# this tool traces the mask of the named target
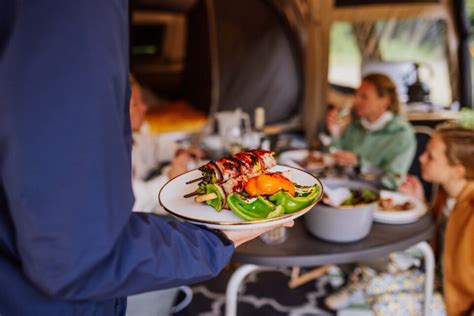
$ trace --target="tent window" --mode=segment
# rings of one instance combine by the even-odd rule
[[[370,72],[380,71],[389,74],[397,83],[402,101],[407,101],[406,86],[414,82],[416,77],[414,63],[418,63],[420,79],[430,88],[430,98],[431,102],[438,105],[447,106],[452,102],[451,87],[446,51],[446,26],[444,21],[415,19],[352,23],[338,22],[333,24],[331,31],[331,40],[329,74],[329,81],[335,84],[355,87],[359,84],[361,75]]]
[[[394,22],[380,22],[376,23],[377,34],[380,34],[380,52],[382,60],[391,61],[404,61],[415,62],[420,65],[420,73],[421,81],[425,83],[430,87],[431,97],[431,101],[435,104],[449,106],[452,101],[450,82],[450,78],[446,52],[447,42],[446,29],[446,25],[444,21],[413,19]],[[409,82],[413,80],[412,74],[408,74],[407,81]]]
[[[348,22],[336,22],[332,24],[330,36],[329,69],[329,82],[336,85],[352,87],[357,87],[360,82],[361,60],[361,54],[357,45],[357,41],[353,32],[352,24]]]

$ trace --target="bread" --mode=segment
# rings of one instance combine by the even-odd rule
[[[207,116],[202,112],[195,110],[187,101],[175,101],[162,106],[161,106],[156,110],[147,114],[146,121],[150,128],[150,132],[155,134],[160,133],[180,131],[187,132],[197,132],[207,123]]]

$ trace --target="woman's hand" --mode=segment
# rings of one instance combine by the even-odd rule
[[[326,127],[329,132],[333,138],[339,138],[345,130],[351,121],[350,119],[343,120],[343,124],[341,124],[340,114],[338,109],[334,106],[329,108],[326,114],[326,120],[325,118]]]
[[[171,179],[185,172],[189,169],[188,167],[190,163],[197,159],[201,159],[203,156],[203,151],[198,148],[190,148],[188,149],[178,149],[175,157],[170,164],[170,168],[167,174],[168,178]]]
[[[256,229],[242,230],[221,230],[227,237],[229,239],[233,241],[235,248],[257,237],[266,232],[278,227],[293,227],[295,221],[290,221],[282,225],[278,225],[261,228]]]
[[[358,163],[358,158],[356,154],[350,151],[339,150],[335,150],[332,154],[337,164],[344,167],[353,167],[357,165]]]
[[[422,184],[419,179],[415,176],[411,175],[408,175],[406,181],[398,186],[398,191],[414,197],[417,198],[422,201],[425,201],[424,189]]]
[[[172,179],[181,174],[186,172],[188,170],[187,166],[190,161],[192,161],[192,157],[188,154],[184,152],[182,152],[182,153],[175,157],[172,161],[167,175],[169,179]]]

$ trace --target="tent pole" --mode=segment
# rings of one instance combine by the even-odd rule
[[[205,0],[206,8],[207,12],[208,24],[210,52],[211,79],[210,100],[210,105],[209,118],[212,125],[215,113],[218,111],[220,94],[220,79],[219,60],[217,42],[217,35],[216,20],[215,9],[213,0]]]
[[[447,28],[446,32],[447,40],[447,47],[448,67],[450,78],[452,95],[452,99],[455,100],[462,101],[460,90],[460,74],[458,54],[460,33],[456,26],[456,21],[453,3],[447,0],[443,0],[442,3],[447,13],[445,19]],[[465,103],[461,105],[466,106]]]
[[[318,129],[323,118],[326,106],[328,83],[329,42],[331,22],[331,15],[333,4],[333,0],[309,0],[310,21],[308,31],[308,41],[305,65],[305,95],[303,124],[304,126],[306,139],[309,147],[313,147],[317,134]]]

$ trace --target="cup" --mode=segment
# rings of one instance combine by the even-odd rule
[[[251,128],[249,115],[240,109],[236,109],[235,111],[229,111],[217,112],[215,115],[217,122],[219,136],[220,136],[226,149],[231,153],[235,153],[241,151],[244,145],[243,140],[247,134],[251,133]]]
[[[247,149],[255,149],[259,147],[261,147],[260,146],[262,135],[260,132],[250,132],[245,135],[243,139],[243,146]]]
[[[288,233],[286,227],[277,227],[267,232],[260,235],[260,238],[266,243],[271,245],[275,245],[280,244],[286,241],[288,237]]]
[[[351,119],[351,107],[352,107],[350,103],[345,103],[342,107],[338,109],[337,121],[339,125],[344,126],[345,126],[350,123]]]

